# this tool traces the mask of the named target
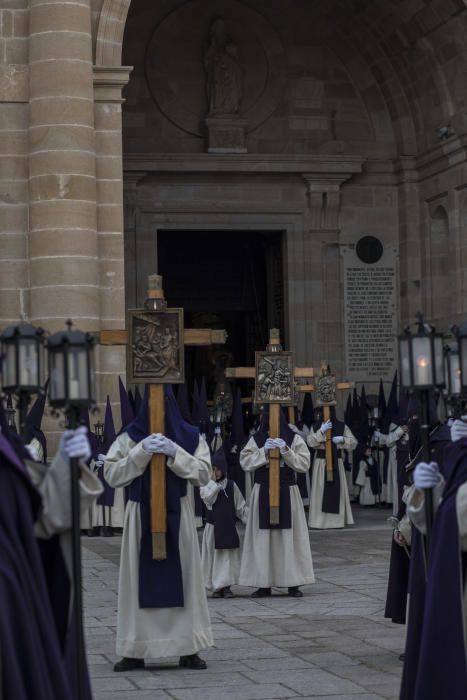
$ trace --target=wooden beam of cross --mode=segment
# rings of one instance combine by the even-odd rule
[[[127,345],[127,369],[130,382],[149,384],[149,433],[165,433],[164,384],[180,384],[185,382],[184,346],[205,346],[225,343],[227,338],[226,330],[198,329],[183,329],[183,308],[168,308],[164,295],[161,276],[155,274],[148,277],[148,297],[143,309],[128,310],[128,330],[102,330],[97,339],[103,345]],[[162,454],[154,454],[150,464],[151,500],[151,524],[153,559],[158,560],[166,559],[167,514],[166,509],[166,457]]]
[[[323,408],[323,421],[330,421],[330,407],[336,405],[336,391],[341,390],[352,389],[355,385],[350,382],[340,383],[336,384],[336,380],[335,376],[331,374],[330,365],[325,361],[321,361],[321,373],[316,382],[316,405]],[[326,432],[325,454],[326,464],[326,478],[329,483],[334,480],[333,462],[332,445],[332,429]]]
[[[312,378],[314,373],[312,368],[295,368],[293,352],[284,352],[280,343],[280,332],[276,329],[271,329],[268,346],[265,352],[256,352],[255,367],[226,368],[226,377],[232,379],[255,379],[255,403],[269,405],[269,437],[274,438],[280,437],[280,407],[290,405],[293,400],[295,389],[295,378]],[[280,491],[280,453],[279,449],[269,450],[269,489],[270,525],[279,525]]]

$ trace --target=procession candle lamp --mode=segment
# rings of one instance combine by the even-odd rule
[[[44,334],[43,330],[28,324],[11,325],[5,329],[0,337],[3,360],[2,380],[4,393],[17,396],[20,419],[20,433],[24,437],[28,405],[32,394],[37,394],[43,389],[44,344]]]
[[[94,424],[94,432],[97,437],[101,443],[103,443],[104,433],[104,423],[100,421],[99,421]]]
[[[67,321],[68,330],[55,333],[48,338],[49,396],[50,403],[54,408],[63,409],[66,415],[69,428],[73,429],[77,427],[81,409],[87,409],[94,404],[94,388],[95,378],[93,353],[94,339],[90,334],[72,329],[72,322]],[[80,502],[79,479],[80,466],[77,458],[70,458],[71,482],[73,577],[73,599],[75,615],[75,635],[77,691],[77,700],[86,700],[86,672],[83,625],[82,582],[80,528]]]
[[[460,360],[458,342],[446,344],[444,351],[445,353],[446,393],[450,401],[459,399],[461,395],[461,377]]]
[[[444,346],[442,334],[436,332],[434,327],[424,321],[423,316],[419,313],[417,317],[417,333],[411,333],[409,326],[399,338],[400,368],[401,386],[417,394],[420,398],[422,409],[422,421],[421,430],[422,452],[424,461],[431,462],[429,438],[430,429],[429,422],[429,391],[436,389],[440,390],[445,386],[444,365]],[[430,548],[433,517],[433,498],[432,489],[425,489],[426,533],[426,549],[428,555]]]

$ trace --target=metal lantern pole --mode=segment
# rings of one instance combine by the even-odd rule
[[[58,332],[48,338],[48,353],[50,388],[49,399],[52,407],[64,409],[69,429],[76,429],[80,421],[80,410],[89,408],[94,402],[94,375],[92,351],[93,340],[90,335],[72,329],[71,321],[68,321],[68,331]],[[86,700],[87,688],[85,645],[83,626],[82,572],[80,517],[80,466],[78,458],[70,458],[72,529],[73,614],[75,626],[75,652],[76,696],[77,700]]]

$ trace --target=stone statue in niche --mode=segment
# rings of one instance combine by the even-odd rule
[[[219,17],[213,20],[210,29],[210,44],[204,55],[204,65],[207,81],[208,109],[208,118],[233,117],[238,115],[242,94],[242,69],[238,56],[237,48],[228,35],[224,19]]]

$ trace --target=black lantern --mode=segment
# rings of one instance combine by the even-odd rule
[[[96,436],[97,436],[101,443],[103,442],[104,434],[104,423],[100,421],[99,421],[94,424],[94,432]]]
[[[72,323],[68,321],[68,331],[60,331],[50,336],[47,341],[49,376],[49,390],[50,404],[56,408],[87,408],[94,403],[94,391],[95,377],[93,351],[94,340],[91,334],[72,329]]]
[[[460,382],[461,386],[460,390],[462,394],[467,395],[467,320],[452,329],[456,337],[458,345],[459,364],[460,376]]]
[[[443,336],[435,331],[434,327],[424,322],[422,314],[417,314],[417,332],[412,334],[409,328],[405,329],[404,334],[399,337],[399,344],[401,379],[401,387],[421,391],[435,389],[440,389],[445,386],[444,367],[444,351]]]
[[[445,362],[446,384],[446,393],[449,398],[458,398],[461,394],[461,375],[459,349],[457,342],[451,342],[445,346]]]
[[[12,393],[19,395],[23,393],[29,395],[41,392],[44,363],[44,333],[42,329],[38,329],[27,323],[6,327],[1,336],[1,353],[3,357],[2,376],[3,390],[7,393]]]

